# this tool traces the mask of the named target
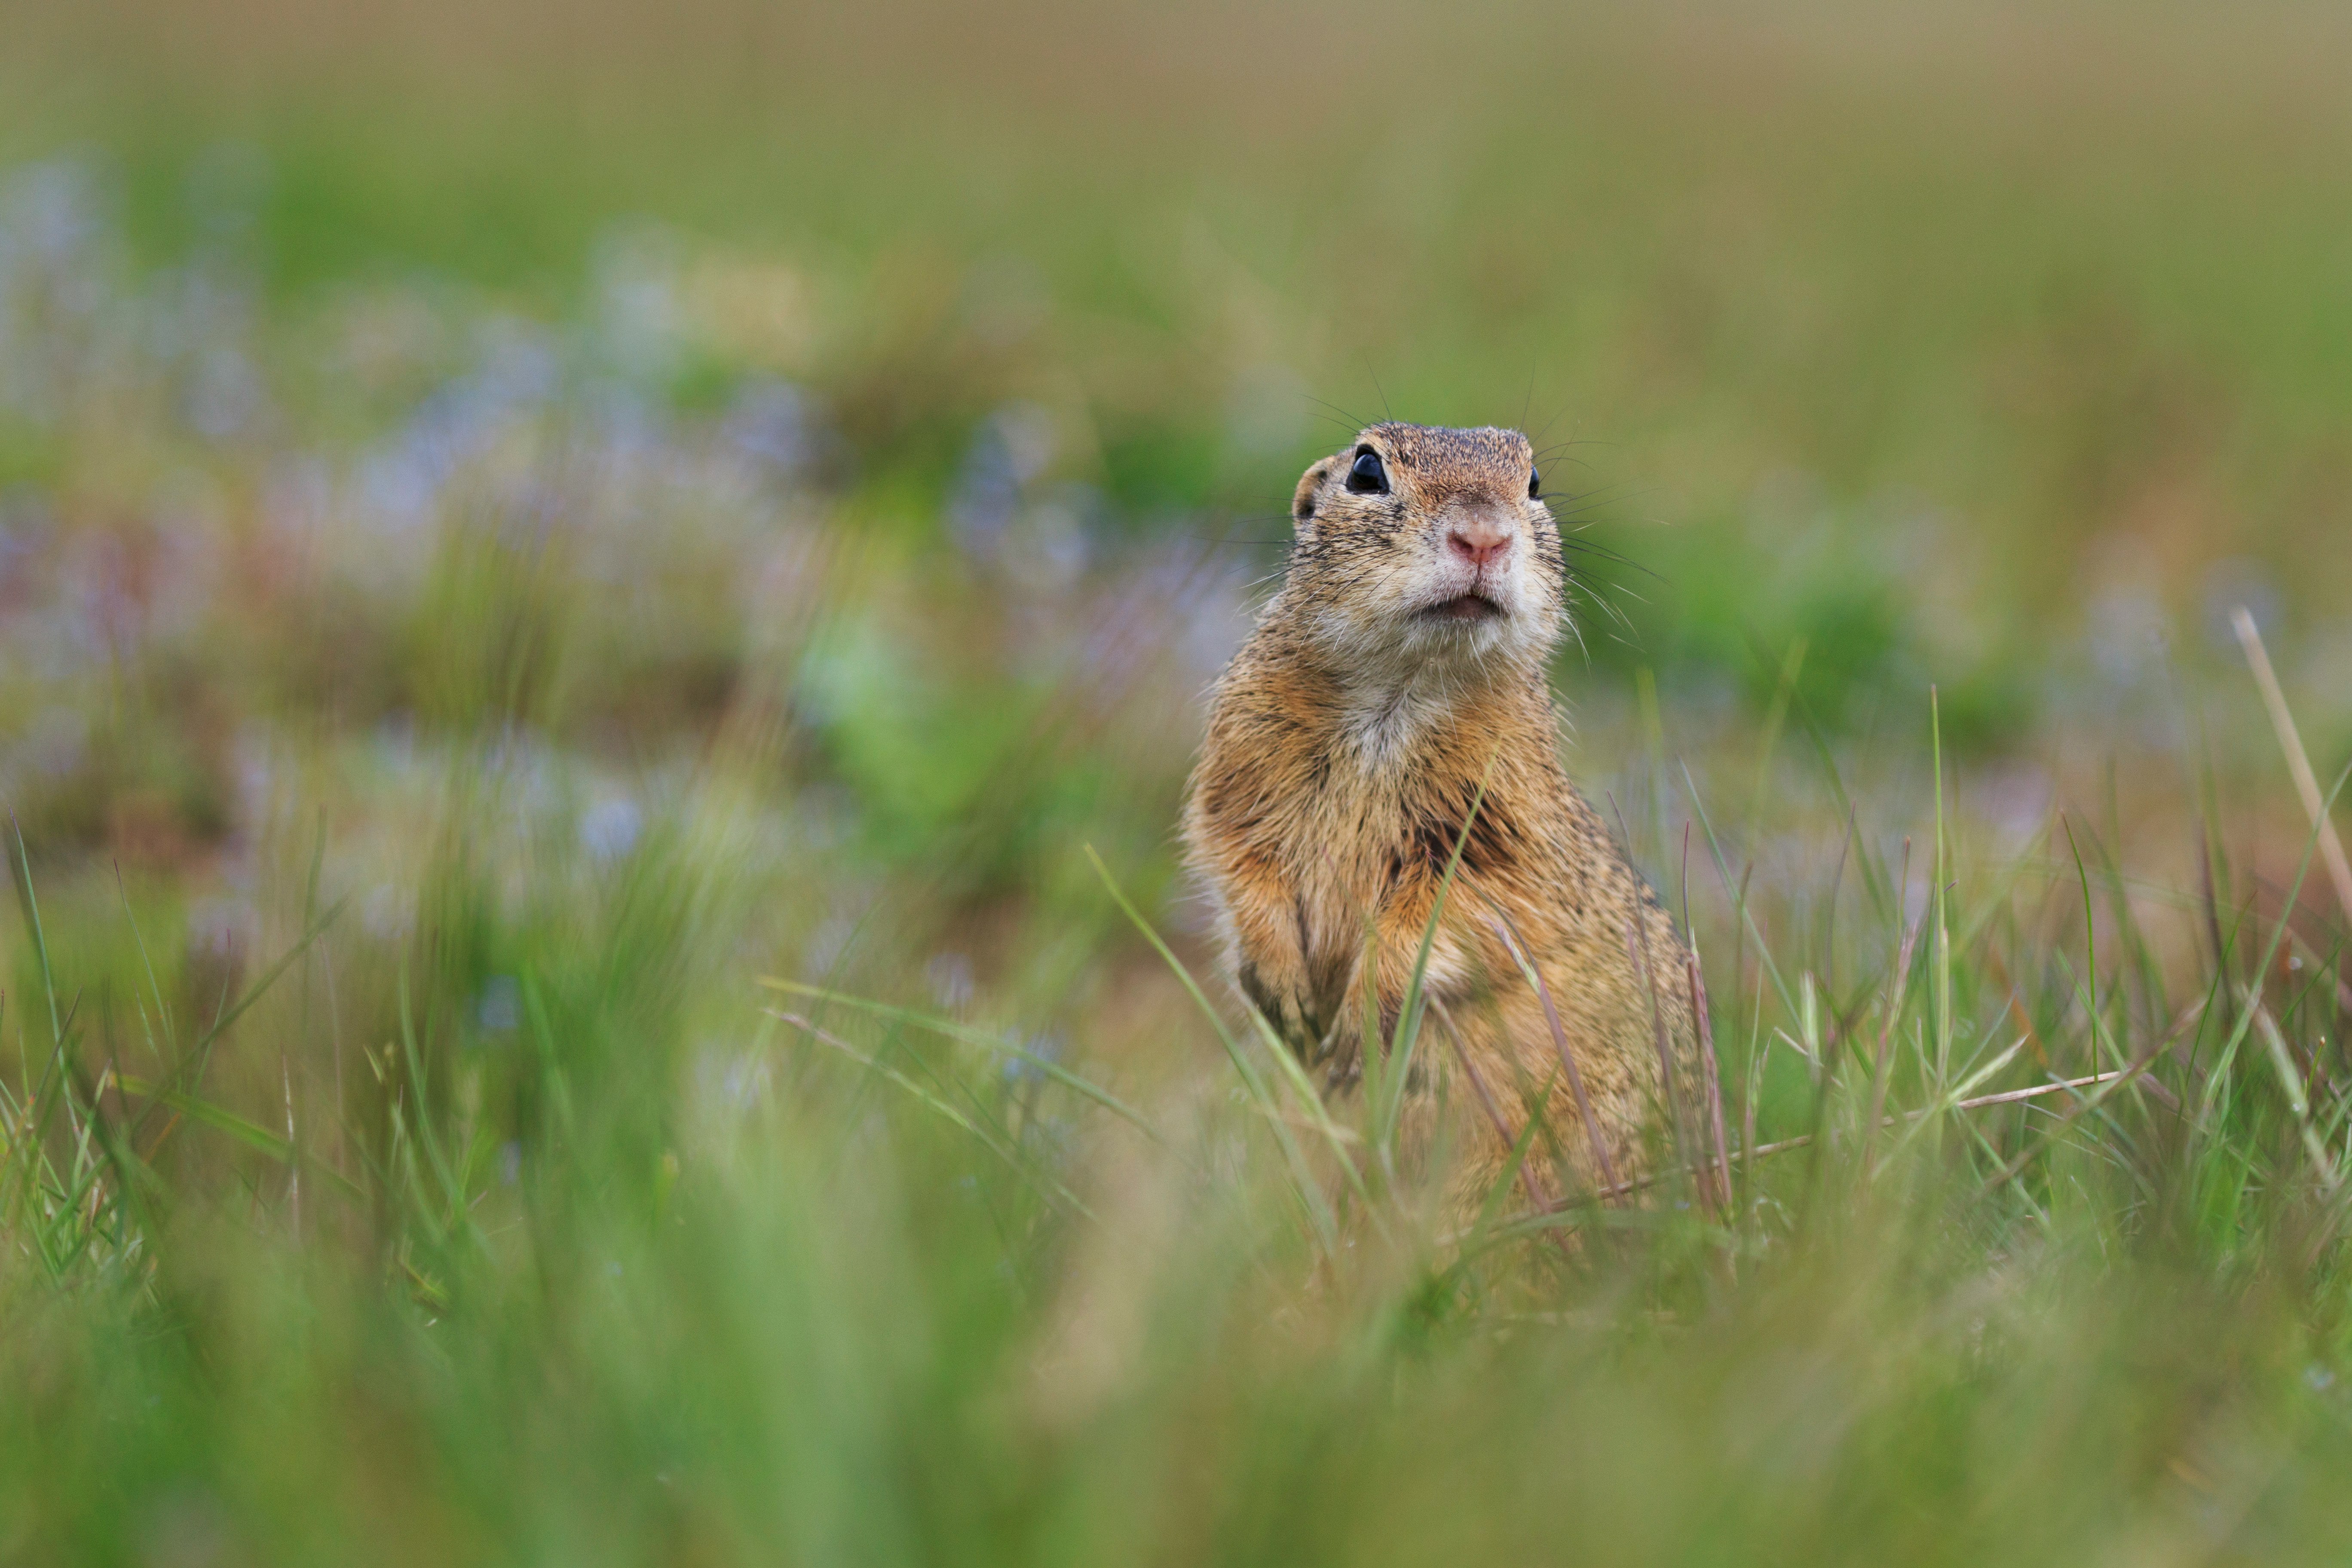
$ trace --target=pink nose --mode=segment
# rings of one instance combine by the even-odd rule
[[[1509,530],[1486,518],[1474,517],[1456,521],[1450,527],[1447,541],[1450,550],[1478,570],[1499,561],[1507,554],[1513,540]]]

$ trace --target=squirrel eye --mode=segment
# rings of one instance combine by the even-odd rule
[[[1538,470],[1531,468],[1528,491],[1528,495],[1530,500],[1540,500],[1540,475]]]
[[[1349,491],[1356,493],[1387,493],[1390,487],[1384,467],[1378,454],[1368,447],[1360,450],[1349,472],[1346,487]]]

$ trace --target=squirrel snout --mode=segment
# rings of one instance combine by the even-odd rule
[[[1489,517],[1473,515],[1458,519],[1450,524],[1447,534],[1447,545],[1450,552],[1478,570],[1499,561],[1508,554],[1514,537],[1513,530]]]

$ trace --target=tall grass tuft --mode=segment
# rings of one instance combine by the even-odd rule
[[[496,770],[448,793],[413,933],[387,943],[312,893],[288,944],[199,1025],[178,1017],[159,984],[127,1004],[152,1036],[147,1062],[95,1053],[78,976],[52,970],[35,867],[13,868],[44,984],[5,1021],[22,1078],[7,1095],[0,1471],[12,1552],[43,1559],[1399,1561],[1499,1553],[1954,1562],[2100,1553],[2323,1557],[2352,1530],[2344,1363],[2348,1094],[2336,953],[2315,946],[2302,893],[2319,831],[2275,902],[2258,905],[2223,862],[2210,906],[2136,883],[2088,826],[2063,817],[2010,864],[1973,861],[1948,816],[1918,824],[1919,865],[1879,863],[1869,834],[1853,836],[1863,912],[1806,925],[1757,899],[1737,845],[1718,839],[1719,896],[1689,900],[1712,975],[1727,1144],[1651,1183],[1580,1189],[1559,1152],[1578,1135],[1488,1097],[1523,1162],[1471,1233],[1436,1230],[1393,1159],[1394,1095],[1324,1099],[1263,1024],[1208,991],[1098,859],[1105,898],[1139,925],[1192,998],[1167,1026],[1223,1041],[1224,1065],[1152,1080],[1112,1051],[1045,1049],[1003,1015],[865,998],[817,979],[775,976],[766,1008],[725,954],[780,887],[750,858],[721,767],[653,822],[618,874],[582,881],[579,847],[498,841]]]

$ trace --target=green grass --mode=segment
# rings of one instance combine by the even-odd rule
[[[2346,1110],[2332,958],[2250,907],[2165,910],[2116,874],[2070,821],[2013,864],[1951,850],[1952,891],[1902,924],[1893,868],[1856,854],[1843,921],[1740,959],[1727,901],[1699,900],[1728,1071],[1732,1142],[1811,1142],[1738,1164],[1727,1212],[1675,1179],[1622,1207],[1575,1200],[1541,1225],[1579,1237],[1563,1255],[1522,1220],[1445,1238],[1412,1181],[1385,1179],[1379,1107],[1300,1099],[1261,1040],[1231,1042],[1239,1072],[1185,1069],[1156,1089],[1095,1039],[1049,1066],[982,1012],[871,1006],[794,984],[769,1019],[729,955],[789,881],[747,855],[734,767],[715,766],[604,877],[559,850],[515,884],[482,824],[509,780],[451,778],[414,935],[372,939],[288,868],[283,927],[219,1035],[151,984],[128,995],[53,970],[10,1009],[30,1089],[8,1099],[6,1403],[0,1457],[17,1553],[91,1560],[195,1553],[249,1560],[1401,1560],[1461,1553],[1951,1561],[2185,1549],[2200,1559],[2328,1557],[2352,1522],[2333,1476],[2352,1451],[2345,1397]],[[2167,962],[2166,928],[2220,921],[2227,962]],[[2121,1071],[2095,1088],[1961,1110],[1984,1093]],[[1759,930],[1790,931],[1792,889],[1750,912]],[[1943,824],[1918,824],[1915,900]],[[131,910],[79,917],[142,941]],[[274,1089],[297,1060],[301,1102],[235,1089]],[[1198,1038],[1213,1024],[1179,1007],[1162,1025]]]
[[[2341,895],[2226,616],[2252,603],[2322,791],[2346,762],[2344,150],[2336,25],[2317,13],[1794,14],[1264,9],[772,12],[717,0],[665,12],[514,5],[320,12],[31,9],[0,58],[0,769],[15,913],[0,910],[0,1561],[28,1562],[2333,1562],[2352,1540],[2352,1194]],[[1362,1097],[1329,1104],[1220,986],[1171,841],[1200,698],[1277,555],[1288,486],[1349,416],[1551,423],[1546,471],[1591,544],[1565,758],[1691,933],[1711,993],[1730,1192],[1681,1169],[1615,1203],[1573,1187],[1555,1129],[1497,1108],[1550,1212],[1496,1205],[1463,1235],[1396,1147],[1398,1058],[1445,1061],[1410,1006]]]

